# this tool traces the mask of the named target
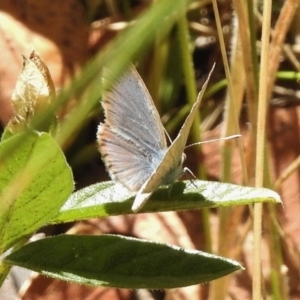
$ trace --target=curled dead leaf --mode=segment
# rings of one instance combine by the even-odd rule
[[[28,58],[24,57],[23,66],[11,98],[15,112],[15,116],[8,125],[8,127],[13,133],[18,131],[27,125],[30,119],[41,111],[50,106],[55,96],[55,88],[49,71],[45,63],[41,59],[34,49]],[[55,120],[55,116],[53,116],[53,120]],[[51,127],[54,124],[50,124]]]

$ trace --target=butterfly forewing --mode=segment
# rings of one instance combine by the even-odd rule
[[[116,83],[113,89],[105,95],[102,105],[104,109],[106,121],[112,128],[116,128],[123,135],[136,143],[147,151],[155,153],[158,151],[167,147],[164,129],[159,116],[152,99],[148,91],[139,75],[135,69],[132,66]]]
[[[121,78],[110,92],[105,97],[102,103],[105,115],[105,124],[100,124],[98,131],[98,136],[99,148],[108,171],[112,179],[121,183],[132,191],[137,191],[149,178],[161,161],[167,149],[166,140],[164,130],[157,111],[151,98],[140,76],[132,66]]]

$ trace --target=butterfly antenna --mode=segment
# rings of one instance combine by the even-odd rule
[[[227,140],[235,138],[240,138],[241,136],[241,134],[235,134],[237,135],[233,135],[226,137],[215,139],[199,142],[191,144],[185,147],[185,149],[186,149],[193,146],[202,144],[207,143],[219,141]]]

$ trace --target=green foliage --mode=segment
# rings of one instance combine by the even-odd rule
[[[63,153],[60,148],[52,137],[46,133],[30,132],[25,132],[14,136],[6,140],[0,144],[0,201],[1,205],[0,216],[0,250],[5,251],[19,240],[26,236],[31,235],[51,219],[56,216],[59,210],[70,195],[74,187],[72,175],[70,168],[67,164]]]
[[[240,264],[228,259],[198,251],[180,249],[182,248],[116,235],[88,236],[80,236],[62,235],[41,240],[25,246],[7,257],[6,262],[32,269],[48,276],[81,284],[135,289],[140,288],[157,289],[172,288],[197,284],[212,280],[242,268]]]
[[[141,213],[163,211],[176,211],[228,206],[237,205],[242,205],[260,202],[281,203],[278,194],[268,189],[245,187],[232,184],[223,183],[198,180],[191,181],[177,182],[169,187],[161,187],[153,194],[145,205],[140,211]],[[56,216],[48,222],[54,224],[82,220],[90,218],[94,218],[128,214],[132,213],[131,207],[134,199],[135,193],[128,191],[121,186],[112,182],[102,182],[82,189],[72,194]]]
[[[35,242],[22,247],[4,259],[5,264],[17,265],[26,267],[56,278],[79,283],[129,288],[171,288],[206,282],[242,268],[237,262],[198,251],[190,251],[160,244],[117,236],[90,237],[86,236],[59,236]],[[122,192],[113,183],[100,183],[83,189],[71,195],[73,188],[73,181],[70,169],[60,148],[49,134],[29,131],[8,138],[0,144],[0,189],[1,201],[0,232],[2,253],[10,247],[15,246],[20,239],[31,235],[42,226],[48,223],[55,223],[86,219],[86,218],[130,213],[133,197],[126,191]],[[265,189],[257,189],[215,182],[195,181],[191,183],[176,183],[170,191],[163,187],[158,190],[144,207],[143,212],[149,211],[194,209],[257,202],[280,202],[278,195],[272,191]]]

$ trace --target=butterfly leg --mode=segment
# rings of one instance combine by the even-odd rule
[[[188,173],[192,177],[194,178],[190,179],[190,182],[196,187],[198,187],[194,184],[193,180],[196,179],[197,179],[197,178],[189,168],[185,167],[183,169],[183,173],[187,174]]]

